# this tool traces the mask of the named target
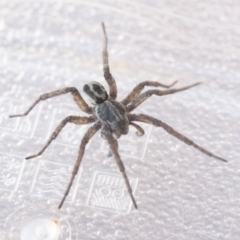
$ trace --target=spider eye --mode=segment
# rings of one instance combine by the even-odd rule
[[[100,83],[96,82],[91,82],[89,83],[84,85],[83,90],[91,99],[96,104],[100,104],[107,100],[108,99],[108,95],[105,89]]]

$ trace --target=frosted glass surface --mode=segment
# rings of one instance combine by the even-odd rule
[[[172,240],[240,240],[240,235],[240,190],[240,67],[240,3],[232,0],[215,1],[211,0],[198,1],[140,0],[44,1],[2,1],[0,3],[0,239],[9,240],[29,239],[29,233],[35,239],[87,240],[92,239],[127,240],[163,239]],[[134,209],[128,195],[121,175],[113,158],[107,158],[108,147],[98,133],[90,142],[86,150],[80,169],[70,193],[61,210],[57,209],[70,178],[72,169],[77,157],[79,144],[88,126],[67,125],[41,157],[27,161],[23,158],[39,151],[62,119],[69,115],[86,116],[75,104],[69,93],[40,103],[27,117],[9,119],[8,114],[23,113],[40,94],[69,86],[76,86],[82,94],[82,86],[89,81],[99,81],[107,88],[103,77],[101,52],[103,36],[100,22],[105,21],[109,40],[109,58],[111,71],[118,84],[118,100],[123,99],[136,84],[147,79],[169,84],[178,79],[177,88],[198,82],[202,84],[187,91],[162,97],[153,96],[136,109],[134,113],[145,113],[162,120],[203,147],[228,160],[224,163],[209,157],[171,136],[161,129],[145,124],[141,124],[145,131],[144,137],[137,137],[132,127],[129,134],[119,140],[119,150],[132,186],[139,209]]]

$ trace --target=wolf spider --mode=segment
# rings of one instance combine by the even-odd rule
[[[69,116],[62,120],[41,150],[37,154],[26,157],[27,160],[41,155],[60,132],[67,123],[73,123],[78,125],[94,123],[87,131],[83,137],[79,149],[78,157],[72,172],[72,175],[64,195],[58,208],[61,208],[71,188],[75,177],[78,172],[85,150],[87,144],[97,131],[101,129],[101,137],[105,139],[108,143],[110,148],[110,155],[113,155],[122,174],[129,194],[135,208],[137,209],[137,204],[134,198],[130,184],[122,161],[118,152],[118,143],[116,139],[124,135],[128,134],[129,129],[129,125],[137,129],[137,135],[144,135],[144,130],[135,122],[142,122],[151,124],[157,127],[161,127],[170,134],[187,144],[195,148],[209,156],[222,161],[227,162],[225,159],[217,156],[195,143],[191,140],[175,130],[170,126],[160,120],[144,114],[131,114],[131,112],[147,99],[153,95],[161,96],[171,94],[189,89],[200,84],[198,83],[177,89],[159,90],[153,89],[141,93],[145,86],[169,88],[178,83],[176,81],[169,85],[167,85],[154,81],[145,81],[140,83],[121,101],[116,101],[117,95],[117,86],[115,81],[110,72],[107,47],[108,41],[104,23],[102,23],[102,28],[104,36],[102,56],[104,77],[109,87],[109,95],[101,84],[97,82],[91,82],[84,85],[83,90],[92,101],[93,107],[89,107],[82,97],[78,90],[74,87],[68,87],[40,95],[38,99],[33,103],[25,113],[8,116],[11,117],[19,117],[26,116],[39,102],[62,94],[71,93],[75,102],[81,110],[91,115],[89,117]]]

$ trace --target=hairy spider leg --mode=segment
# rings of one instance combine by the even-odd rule
[[[171,85],[166,85],[159,82],[153,81],[144,81],[140,83],[128,94],[128,96],[124,98],[121,102],[122,104],[126,105],[133,101],[136,97],[138,97],[141,92],[144,88],[144,87],[148,86],[153,87],[158,87],[169,88],[176,84],[179,81],[176,81],[170,84]]]
[[[138,121],[148,123],[153,125],[157,127],[161,127],[170,134],[177,138],[181,141],[191,146],[192,146],[205,154],[209,156],[224,162],[227,162],[227,160],[215,155],[204,148],[198,145],[188,138],[175,130],[172,127],[165,123],[160,120],[157,119],[144,114],[140,114],[136,115],[137,114],[131,114],[130,119],[132,121]]]
[[[195,84],[180,88],[176,89],[162,90],[149,90],[141,94],[126,107],[128,112],[131,112],[133,110],[146,100],[153,95],[161,96],[170,94],[174,94],[174,93],[183,91],[196,86],[202,83],[195,83]]]
[[[78,157],[73,169],[71,178],[68,185],[63,197],[60,203],[58,208],[60,209],[65,201],[65,200],[68,195],[72,185],[75,177],[77,174],[83,157],[85,150],[85,148],[89,141],[94,135],[101,127],[101,123],[99,122],[97,122],[87,130],[87,131],[82,139],[81,143],[79,148]]]
[[[117,96],[117,86],[115,80],[112,76],[110,72],[109,64],[108,59],[108,53],[107,48],[108,40],[106,31],[104,23],[102,21],[102,27],[104,35],[103,48],[102,55],[103,63],[103,67],[104,77],[109,86],[109,93],[110,99],[111,99],[115,100]]]
[[[40,156],[46,149],[50,144],[59,134],[63,128],[67,123],[73,123],[79,125],[87,124],[91,123],[95,121],[93,117],[85,117],[73,116],[69,116],[62,120],[55,130],[51,135],[49,139],[43,147],[37,154],[26,157],[27,160],[33,158]]]
[[[146,133],[145,132],[140,126],[135,123],[131,122],[129,122],[129,126],[130,125],[136,128],[137,130],[136,135],[138,136],[142,136]]]
[[[135,200],[133,194],[132,189],[127,176],[126,173],[124,165],[122,161],[118,152],[118,144],[117,140],[113,137],[112,133],[107,130],[103,127],[101,131],[101,135],[106,139],[109,145],[111,152],[113,155],[116,161],[120,171],[122,173],[127,189],[132,201],[134,206],[136,209],[138,208]]]
[[[16,117],[20,117],[28,115],[29,112],[41,101],[57,96],[68,93],[70,92],[73,96],[73,98],[75,102],[81,110],[87,113],[92,113],[92,109],[89,107],[80,94],[78,90],[74,87],[68,87],[61,89],[47,93],[41,94],[38,98],[29,108],[26,112],[22,114],[10,115],[9,117],[11,118]]]

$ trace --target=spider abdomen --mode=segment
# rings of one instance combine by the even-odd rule
[[[98,104],[95,108],[96,117],[103,123],[108,124],[118,138],[122,135],[124,135],[128,133],[129,125],[129,121],[127,116],[127,112],[124,106],[120,103],[111,99],[100,104]]]

